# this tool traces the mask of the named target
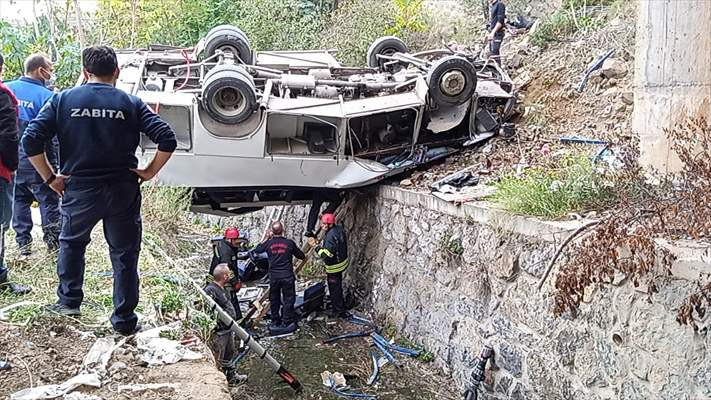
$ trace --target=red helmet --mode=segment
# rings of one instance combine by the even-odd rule
[[[335,215],[331,213],[324,213],[321,218],[321,222],[327,224],[335,224],[336,222]]]
[[[225,230],[224,237],[227,239],[238,239],[240,236],[239,230],[235,227],[229,227]]]

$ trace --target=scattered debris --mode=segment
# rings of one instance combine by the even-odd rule
[[[375,342],[378,342],[384,346],[390,349],[399,353],[407,355],[412,357],[416,357],[420,355],[422,351],[420,350],[409,349],[392,343],[382,336],[375,332],[372,332],[371,336]]]
[[[479,182],[479,177],[471,172],[476,168],[472,166],[447,176],[431,184],[431,188],[433,191],[437,191],[445,193],[456,193],[458,188],[459,189],[466,186],[476,186]]]
[[[5,361],[0,361],[0,371],[5,370],[7,370],[13,367],[11,365],[9,362]]]
[[[45,385],[37,387],[24,389],[10,395],[10,400],[30,400],[51,399],[63,396],[64,395],[83,385],[95,387],[101,387],[101,381],[99,375],[95,373],[85,374],[87,373],[82,373],[71,378],[59,385]]]
[[[324,371],[321,375],[322,381],[325,386],[330,387],[333,385],[336,385],[336,387],[344,387],[347,383],[345,378],[343,374],[339,372],[332,373],[328,371]]]
[[[161,337],[159,333],[174,329],[179,325],[171,324],[141,332],[136,335],[137,348],[142,352],[141,356],[141,360],[145,362],[150,366],[168,364],[172,364],[184,359],[189,360],[201,359],[202,355],[192,351],[182,345],[177,341]]]
[[[102,398],[98,396],[85,394],[77,391],[64,395],[63,400],[102,400]]]
[[[119,385],[117,389],[119,393],[127,391],[134,392],[149,390],[165,389],[164,388],[175,390],[180,386],[174,383],[155,383],[153,384],[135,384]]]
[[[607,141],[591,138],[580,136],[565,136],[560,138],[560,142],[563,143],[568,144],[572,143],[581,144],[608,145]]]

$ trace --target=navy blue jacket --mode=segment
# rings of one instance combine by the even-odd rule
[[[495,35],[497,37],[503,37],[505,33],[505,29],[506,9],[505,4],[501,0],[497,0],[496,2],[491,5],[491,17],[489,25],[489,31],[492,31],[499,22],[502,24],[502,29],[498,31]]]
[[[284,279],[294,277],[293,264],[293,256],[304,261],[305,255],[293,240],[285,238],[281,236],[275,236],[270,239],[258,245],[253,251],[258,254],[266,252],[268,256],[270,275],[270,279]]]
[[[6,83],[18,99],[19,121],[20,138],[22,136],[26,127],[38,114],[40,110],[44,105],[52,96],[53,92],[46,88],[42,82],[28,77],[21,77],[20,79]],[[16,180],[34,183],[42,183],[41,179],[29,161],[21,146],[19,148],[19,161]],[[45,145],[45,152],[50,163],[55,169],[58,165],[58,141],[54,139]]]
[[[21,143],[27,156],[31,157],[40,154],[44,151],[44,144],[51,140],[56,133],[59,143],[59,154],[60,170],[62,174],[71,176],[75,179],[93,181],[137,179],[137,175],[129,170],[137,167],[138,163],[135,153],[139,144],[141,131],[158,146],[159,151],[173,152],[177,145],[174,131],[153,112],[137,97],[126,93],[108,84],[96,83],[87,84],[67,90],[53,96],[36,118],[29,123],[22,138]]]

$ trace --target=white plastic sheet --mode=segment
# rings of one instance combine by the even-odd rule
[[[175,340],[160,337],[160,333],[164,331],[174,329],[174,325],[167,325],[142,332],[136,335],[137,348],[141,351],[141,359],[151,366],[168,364],[172,364],[182,360],[193,360],[202,358],[201,354],[192,351]]]
[[[33,388],[24,389],[10,395],[10,400],[29,400],[52,399],[60,397],[83,385],[97,387],[101,387],[101,381],[98,374],[79,374],[59,385],[46,385]]]

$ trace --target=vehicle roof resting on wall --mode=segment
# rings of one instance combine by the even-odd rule
[[[401,40],[392,36],[380,38],[369,47],[366,67],[344,67],[329,50],[253,52],[245,34],[235,27],[224,25],[213,29],[192,49],[158,46],[117,52],[122,73],[116,87],[140,97],[174,128],[178,137],[178,149],[157,179],[163,184],[194,187],[193,207],[196,211],[224,214],[240,213],[267,205],[309,202],[315,191],[361,187],[452,154],[465,146],[473,145],[502,132],[510,132],[516,97],[509,75],[495,63],[479,59],[476,53],[439,49],[412,54]],[[141,142],[141,158],[150,159],[156,147],[144,138]]]

